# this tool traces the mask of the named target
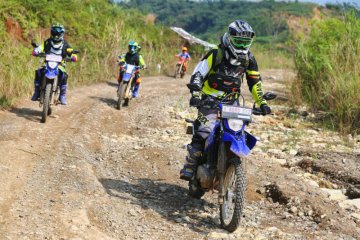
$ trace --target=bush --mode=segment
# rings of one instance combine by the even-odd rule
[[[360,86],[360,19],[356,17],[355,13],[349,13],[342,19],[333,18],[316,22],[314,24],[309,38],[298,44],[295,58],[295,62],[298,78],[293,87],[293,93],[309,104],[314,111],[321,111],[326,112],[324,121],[344,133],[356,133],[360,132],[360,96],[359,92]]]
[[[127,51],[127,45],[130,40],[137,40],[142,47],[142,54],[149,69],[143,75],[155,73],[157,64],[161,64],[164,72],[172,72],[175,64],[174,55],[183,44],[177,34],[162,26],[152,26],[148,18],[134,10],[122,8],[102,0],[88,0],[78,1],[68,0],[65,5],[63,1],[29,0],[9,0],[0,2],[0,18],[4,20],[0,22],[0,107],[12,104],[16,98],[30,95],[33,90],[34,71],[42,64],[36,59],[31,57],[31,50],[30,39],[35,38],[39,43],[49,37],[49,30],[52,23],[59,22],[65,26],[67,32],[65,37],[73,47],[81,50],[79,63],[68,64],[69,82],[70,86],[76,86],[115,79],[117,72],[116,60],[118,55]]]

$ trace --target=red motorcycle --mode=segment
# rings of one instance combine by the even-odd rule
[[[174,78],[178,78],[176,77],[180,76],[180,78],[183,78],[186,72],[186,59],[182,57],[179,57],[177,56],[179,59],[176,65],[176,69],[175,71]]]

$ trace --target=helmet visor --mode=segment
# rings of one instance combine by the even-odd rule
[[[252,38],[248,38],[240,37],[230,36],[230,40],[232,45],[236,48],[241,49],[248,49],[251,45],[253,40]]]
[[[62,38],[60,37],[62,37],[64,33],[63,29],[59,28],[53,28],[51,31],[51,35],[54,40],[58,40]]]

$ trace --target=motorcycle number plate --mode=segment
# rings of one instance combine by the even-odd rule
[[[126,68],[126,73],[127,73],[131,74],[134,70],[136,66],[134,65],[132,65],[128,64]]]
[[[58,55],[51,54],[47,55],[46,56],[46,61],[55,62],[61,62],[62,60],[62,56]]]
[[[221,114],[222,118],[232,118],[239,119],[247,121],[251,121],[252,117],[252,109],[250,108],[239,107],[237,106],[223,105]]]

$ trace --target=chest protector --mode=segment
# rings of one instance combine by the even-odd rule
[[[61,55],[64,59],[66,56],[66,49],[68,46],[68,44],[64,41],[61,43],[55,46],[55,45],[51,43],[51,40],[47,40],[45,43],[44,47],[44,51],[46,54],[50,54]]]
[[[138,53],[133,54],[127,53],[126,53],[125,57],[125,61],[127,64],[136,65],[134,66],[139,66],[140,62],[140,57]]]
[[[226,93],[236,92],[240,89],[242,78],[249,64],[249,58],[247,54],[240,55],[237,59],[230,59],[230,61],[227,60],[223,50],[224,49],[220,48],[216,51],[214,51],[213,56],[212,70],[208,76],[208,82],[211,87],[217,90],[222,91]]]

